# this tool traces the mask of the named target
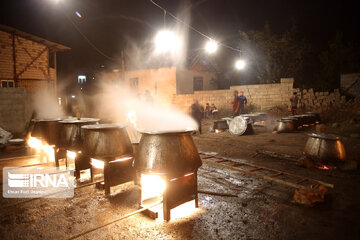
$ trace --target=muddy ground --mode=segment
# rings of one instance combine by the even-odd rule
[[[199,194],[199,209],[189,216],[166,223],[138,214],[82,236],[78,239],[328,239],[360,239],[360,178],[359,171],[320,170],[315,168],[308,169],[301,166],[294,160],[284,160],[256,154],[256,150],[266,150],[301,157],[308,133],[314,129],[294,133],[272,134],[270,128],[255,128],[255,135],[234,137],[227,132],[215,134],[208,131],[212,121],[207,119],[203,124],[204,134],[193,136],[199,151],[216,152],[220,155],[238,159],[242,161],[328,182],[334,184],[334,189],[330,189],[324,202],[311,207],[302,206],[292,202],[294,189],[245,175],[238,172],[211,166],[204,163],[199,170],[199,189],[236,195],[238,197],[229,197]],[[26,199],[1,199],[0,220],[0,239],[67,239],[75,235],[109,222],[137,209],[138,188],[131,182],[114,188],[111,197],[104,197],[104,191],[91,186],[76,189],[74,199],[40,199],[18,204],[14,206],[8,206]],[[356,130],[328,128],[330,132],[341,133],[347,137],[344,139],[349,158],[357,161],[360,151],[359,138],[350,136]],[[1,167],[23,165],[27,164],[23,158],[6,161],[2,158],[0,162]],[[29,158],[28,162],[36,163],[36,158]]]

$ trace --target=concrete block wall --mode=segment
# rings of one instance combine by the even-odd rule
[[[25,88],[0,88],[0,127],[14,134],[19,134],[24,133],[27,124],[30,120],[33,111],[32,102],[32,95],[26,92]]]

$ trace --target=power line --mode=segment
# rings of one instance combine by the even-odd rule
[[[74,27],[88,43],[88,44],[96,50],[99,54],[112,61],[118,61],[118,59],[113,58],[109,56],[103,52],[93,44],[79,28],[73,21],[65,12],[62,8],[62,11],[64,15],[65,15],[67,19],[71,22]]]
[[[205,38],[206,38],[209,40],[213,40],[212,38],[201,32],[192,26],[183,21],[160,5],[152,0],[150,0],[151,3],[160,9],[165,13],[163,14],[167,14],[177,21],[181,23],[187,27]],[[229,49],[240,53],[245,51],[242,50],[232,47],[221,42],[218,42],[218,44],[224,47]]]

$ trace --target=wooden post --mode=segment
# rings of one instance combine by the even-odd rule
[[[170,221],[171,215],[170,217],[171,212],[169,211],[171,211],[170,207],[168,203],[168,196],[166,188],[163,193],[163,215],[164,221]],[[164,179],[167,184],[169,181],[168,176],[164,176],[166,177]]]
[[[124,85],[125,81],[125,61],[124,54],[124,50],[122,50],[121,53],[121,81]]]
[[[104,161],[104,179],[105,191],[105,195],[110,195],[110,187],[109,170],[110,170],[109,167],[108,161]]]
[[[198,208],[199,207],[198,200],[198,184],[197,175],[197,171],[195,171],[194,173],[195,177],[194,175],[195,179],[195,208]]]
[[[12,34],[12,50],[13,66],[13,79],[15,83],[15,87],[18,87],[17,75],[16,64],[16,57],[15,40],[15,36],[16,35]]]

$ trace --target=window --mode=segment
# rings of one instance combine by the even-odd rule
[[[4,88],[14,88],[15,86],[14,80],[1,80],[1,87]]]
[[[194,91],[199,91],[203,90],[203,77],[194,77],[193,86]]]
[[[78,75],[78,84],[86,84],[86,75]]]
[[[129,79],[130,83],[130,87],[133,89],[137,90],[138,88],[138,78],[131,78]]]

